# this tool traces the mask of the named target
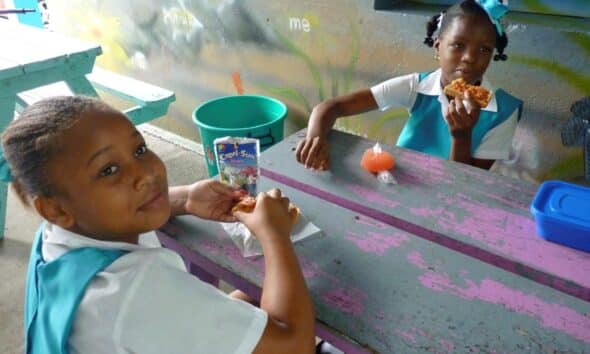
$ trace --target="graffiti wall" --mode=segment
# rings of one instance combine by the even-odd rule
[[[415,12],[375,11],[370,0],[302,0],[298,1],[236,0],[182,0],[134,1],[99,0],[51,0],[50,5],[52,27],[56,30],[101,43],[105,53],[99,58],[99,65],[173,90],[178,96],[169,116],[156,124],[192,139],[200,138],[191,118],[193,108],[213,97],[235,94],[240,85],[245,93],[269,95],[280,99],[290,106],[285,133],[291,133],[305,126],[312,107],[323,99],[375,84],[396,75],[437,69],[432,49],[423,45],[425,22],[430,14]],[[562,16],[544,16],[544,20],[509,21],[506,29],[509,37],[508,62],[493,62],[487,74],[489,80],[524,100],[525,109],[514,139],[514,152],[509,161],[498,163],[493,168],[502,174],[537,181],[553,178],[580,180],[583,174],[582,149],[562,146],[560,129],[570,116],[571,103],[590,94],[590,28]],[[337,128],[389,143],[394,143],[408,115],[404,110],[392,110],[385,112],[375,112],[340,120]],[[568,12],[590,13],[587,0],[553,1],[523,0],[517,3],[521,8],[555,13]]]

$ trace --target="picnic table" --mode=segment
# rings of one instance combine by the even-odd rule
[[[170,103],[174,101],[175,97],[173,92],[121,75],[95,67],[96,57],[102,53],[101,46],[96,43],[90,43],[57,33],[1,19],[0,21],[0,134],[13,119],[15,110],[19,111],[28,105],[44,97],[67,94],[84,95],[98,97],[97,89],[107,92],[132,103],[133,107],[123,111],[136,125],[166,115]],[[7,184],[0,182],[0,240],[3,236],[6,212]]]
[[[590,352],[590,254],[547,242],[536,235],[535,224],[528,208],[539,186],[462,164],[391,146],[383,147],[394,155],[396,163],[393,173],[399,184],[385,186],[359,167],[360,156],[375,143],[360,137],[333,131],[330,136],[332,166],[329,172],[311,172],[296,162],[293,153],[296,143],[306,133],[302,130],[262,153],[260,191],[279,187],[324,234],[294,245],[316,308],[318,334],[348,353],[429,353],[483,352],[490,353],[538,352]],[[212,282],[219,278],[255,297],[260,297],[264,268],[262,258],[244,258],[218,223],[183,215],[173,219],[159,231],[159,236],[164,245],[180,253],[192,273]]]

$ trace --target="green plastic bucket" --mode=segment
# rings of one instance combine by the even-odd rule
[[[193,113],[193,120],[198,126],[205,154],[208,171],[210,177],[218,174],[214,151],[213,141],[217,138],[226,136],[239,137],[248,137],[260,139],[261,152],[283,139],[284,121],[287,114],[287,106],[280,101],[270,97],[255,95],[239,95],[222,97],[208,101],[197,107]]]

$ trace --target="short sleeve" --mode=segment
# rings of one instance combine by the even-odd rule
[[[515,110],[507,120],[488,131],[484,136],[480,144],[473,155],[473,158],[495,160],[505,160],[509,158],[512,143],[518,119],[518,110]]]
[[[259,341],[267,323],[267,313],[245,302],[231,298],[219,290],[184,271],[159,261],[144,264],[132,283],[121,305],[121,310],[115,324],[114,340],[121,353],[251,353]]]
[[[419,81],[419,73],[415,73],[393,78],[371,87],[371,91],[380,110],[386,110],[393,107],[405,107],[409,109],[412,107],[416,99],[416,94]]]

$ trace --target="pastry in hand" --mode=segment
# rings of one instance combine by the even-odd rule
[[[253,212],[254,209],[256,205],[256,198],[251,196],[246,196],[241,198],[237,204],[232,208],[232,212],[244,212],[249,213]]]
[[[232,209],[233,213],[237,212],[241,212],[250,213],[254,211],[256,204],[256,198],[251,196],[246,196],[241,198],[238,202]],[[289,214],[292,221],[292,225],[294,225],[298,222],[300,213],[300,209],[292,204],[289,204]]]
[[[492,97],[492,93],[486,89],[480,86],[472,85],[468,84],[463,78],[459,78],[452,81],[451,83],[444,87],[444,93],[449,96],[463,98],[465,92],[469,92],[471,96],[478,105],[482,108],[487,107]]]

